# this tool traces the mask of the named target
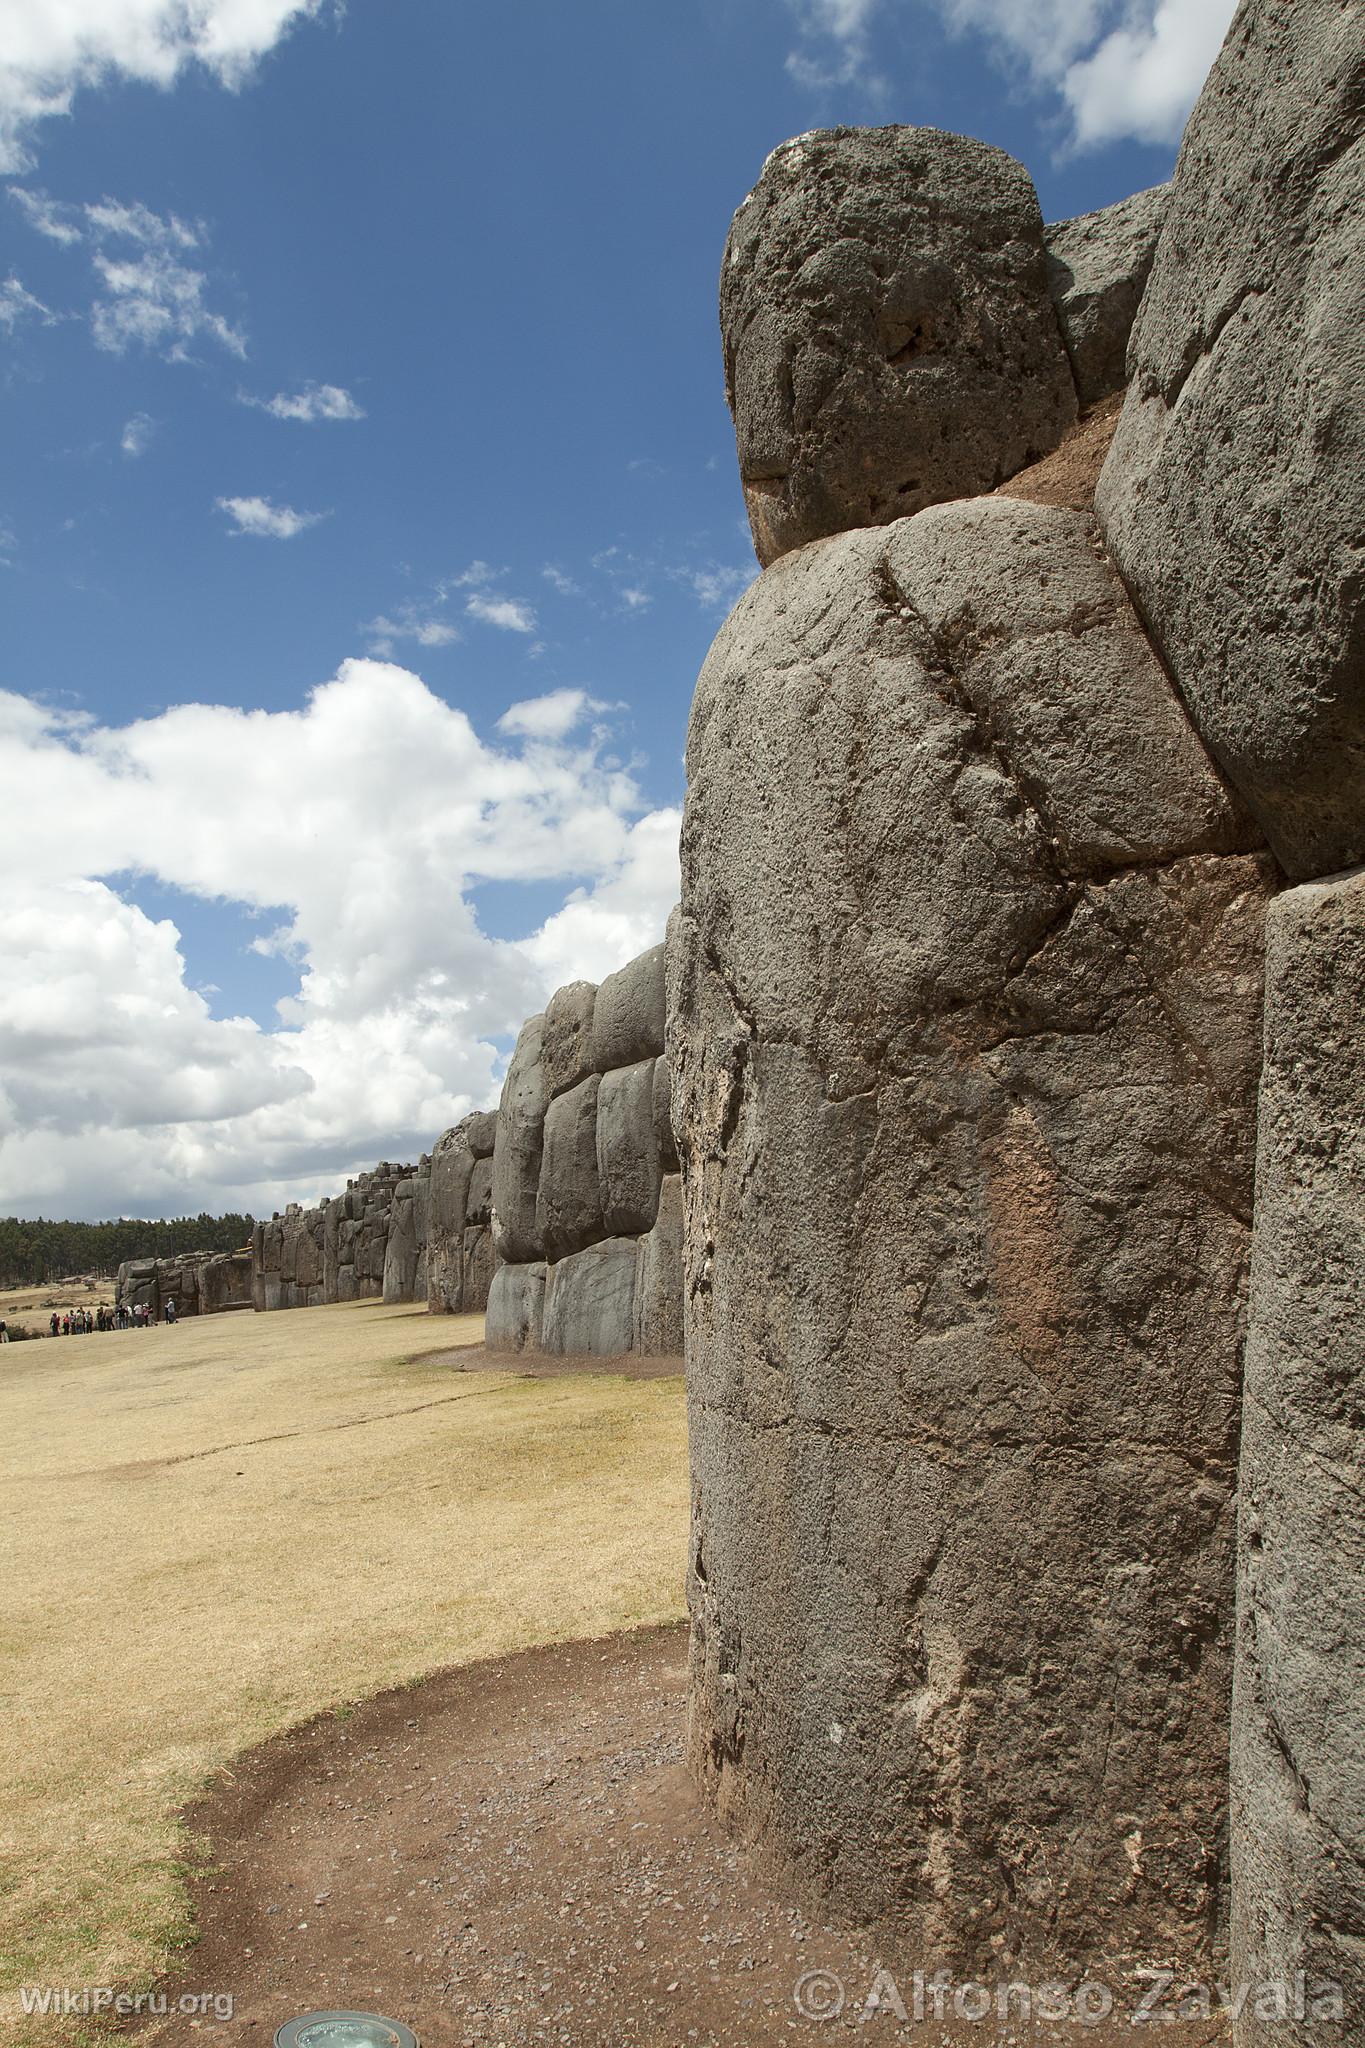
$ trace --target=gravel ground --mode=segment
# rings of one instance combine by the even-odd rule
[[[232,1993],[232,2021],[169,2019],[135,2027],[139,2044],[229,2040],[265,2046],[283,2020],[312,2009],[352,2007],[407,2021],[427,2048],[518,2048],[535,2042],[573,2048],[769,2048],[769,2044],[849,2038],[936,2044],[1128,2043],[1154,2038],[1148,2028],[914,2022],[914,1959],[894,1957],[806,1915],[715,1827],[700,1807],[681,1761],[686,1633],[673,1627],[539,1650],[456,1670],[311,1723],[250,1753],[188,1818],[211,1845],[212,1863],[195,1885],[201,1940],[164,1994]],[[1156,2038],[1194,2048],[1227,2038],[1217,2024],[1168,2024]],[[881,1965],[891,1972],[909,2018],[866,2008]],[[813,2008],[846,1998],[841,2014],[820,2020],[801,2012],[797,1990]]]

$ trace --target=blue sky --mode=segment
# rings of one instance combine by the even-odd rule
[[[717,624],[754,571],[723,398],[714,288],[728,221],[776,142],[812,126],[896,120],[966,129],[1025,161],[1050,220],[1096,207],[1170,175],[1176,136],[1231,11],[1227,1],[1001,0],[526,0],[515,9],[401,0],[299,5],[283,0],[9,0],[18,22],[0,57],[0,398],[6,414],[0,521],[8,900],[0,912],[0,1213],[154,1213],[310,1198],[376,1157],[415,1153],[468,1106],[494,1099],[510,1030],[562,978],[601,974],[658,935],[672,895],[682,747],[692,683]]]

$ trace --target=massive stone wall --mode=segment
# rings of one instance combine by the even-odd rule
[[[1365,1456],[1364,1452],[1365,1053],[1361,1022],[1365,967],[1365,407],[1365,14],[1336,0],[1244,0],[1187,129],[1131,351],[1134,375],[1097,495],[1107,541],[1205,740],[1260,820],[1296,887],[1272,910],[1240,1481],[1238,1656],[1233,1718],[1232,1922],[1234,1978],[1252,1988],[1234,2027],[1240,2048],[1320,2048],[1365,2040]]]
[[[1267,909],[1284,880],[1365,858],[1360,371],[1365,17],[1335,0],[1245,0],[1192,123],[1171,188],[1041,231],[1020,171],[916,130],[815,134],[776,152],[731,232],[721,290],[727,377],[762,576],[724,627],[700,679],[689,732],[682,903],[668,941],[669,1035],[684,1182],[686,1336],[693,1465],[691,1759],[722,1814],[846,1912],[915,1934],[922,1953],[995,1973],[1020,1961],[1216,1968],[1228,1913],[1227,1745],[1237,1642],[1235,1928],[1244,1973],[1337,1972],[1348,2017],[1262,2020],[1253,1983],[1239,2022],[1245,2043],[1358,2041],[1365,1851],[1359,1649],[1361,1258],[1359,882],[1341,881],[1276,911],[1248,1427],[1241,1451],[1241,1614],[1234,1634],[1234,1531]],[[1123,379],[1136,371],[1101,484],[1100,516],[982,497]],[[521,1080],[528,1146],[543,1107],[544,1048],[528,1046]],[[1068,402],[1041,334],[1041,274],[1072,385]],[[980,337],[1030,334],[994,376]],[[566,1108],[555,1141],[573,1159],[585,1142]]]
[[[495,1265],[491,1227],[492,1163],[498,1125],[497,1112],[475,1112],[440,1137],[432,1153],[430,1170],[426,1277],[428,1305],[432,1312],[472,1313],[485,1311]]]
[[[681,1194],[673,1136],[665,1037],[664,948],[658,945],[597,986],[582,981],[557,990],[544,1011],[523,1025],[503,1088],[491,1165],[491,1249],[499,1262],[488,1293],[486,1340],[492,1350],[540,1349],[555,1353],[676,1355],[682,1351]]]
[[[349,1182],[345,1193],[311,1210],[295,1204],[254,1228],[252,1246],[252,1288],[257,1310],[303,1307],[375,1297],[400,1301],[426,1298],[425,1256],[430,1162],[426,1157],[415,1167],[384,1163]],[[390,1234],[397,1218],[397,1243],[390,1259]]]
[[[1233,1611],[1233,1510],[1240,1327],[1252,1185],[1262,920],[1275,872],[1201,746],[1082,515],[993,497],[807,547],[767,570],[723,629],[699,681],[689,740],[682,907],[670,951],[671,1025],[687,1179],[687,1360],[694,1474],[692,1758],[725,1815],[862,1918],[913,1918],[928,1955],[977,1967],[1048,1956],[1198,1962],[1217,1911]]]
[[[118,1306],[149,1305],[154,1318],[161,1319],[168,1302],[174,1302],[177,1316],[215,1313],[253,1306],[251,1253],[245,1250],[231,1254],[190,1253],[163,1259],[132,1260],[121,1264],[116,1275],[115,1298]]]

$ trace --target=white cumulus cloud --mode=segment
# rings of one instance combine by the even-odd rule
[[[678,887],[676,810],[648,811],[600,726],[572,720],[568,704],[519,710],[492,743],[405,668],[357,659],[291,712],[189,704],[120,728],[62,715],[23,697],[0,693],[0,863],[11,878],[0,913],[0,1212],[87,1214],[272,1205],[329,1191],[376,1158],[414,1155],[468,1108],[497,1100],[499,1046],[563,979],[606,973],[658,938]],[[214,1016],[173,920],[138,906],[139,878],[258,917],[256,948],[279,960],[291,986],[268,1027],[246,1016]],[[480,927],[473,898],[488,881],[562,887],[561,908],[527,918],[522,935],[493,940]]]
[[[994,55],[1038,93],[1054,98],[1069,124],[1069,146],[1085,150],[1128,138],[1160,145],[1176,141],[1235,12],[1236,0],[1029,0],[918,0],[935,10],[952,33],[981,37]],[[813,90],[858,86],[875,94],[884,84],[873,67],[873,29],[896,12],[885,0],[789,0],[801,30],[801,42],[786,60],[791,76]]]
[[[298,20],[318,13],[323,0],[13,0],[5,9],[0,46],[0,173],[12,174],[29,167],[34,130],[44,120],[70,114],[76,92],[123,77],[169,88],[187,67],[199,64],[232,89],[243,84],[255,64]]]
[[[216,508],[227,514],[233,523],[231,530],[232,536],[243,535],[281,539],[289,539],[326,518],[328,514],[299,512],[288,506],[278,506],[260,496],[247,497],[220,497],[215,502]]]

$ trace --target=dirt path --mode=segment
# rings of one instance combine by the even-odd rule
[[[167,1995],[230,1991],[237,2003],[231,2023],[157,2021],[138,2030],[139,2046],[225,2039],[265,2048],[283,2020],[309,2010],[350,2006],[407,2021],[426,2048],[519,2048],[532,2042],[579,2048],[764,2048],[780,2042],[848,2038],[884,1959],[911,2013],[915,1962],[876,1957],[863,1942],[806,1919],[710,1824],[681,1765],[686,1632],[673,1627],[527,1653],[455,1671],[310,1724],[255,1751],[189,1818],[213,1843],[214,1867],[195,1887],[202,1938]],[[1145,2038],[1147,2029],[913,2024],[901,2025],[890,2010],[864,2024],[860,2038],[914,2043],[1115,2042]],[[841,2020],[819,2024],[799,2011],[794,1988],[807,1973],[834,1971],[848,1994]],[[1224,2039],[1218,2027],[1168,2025],[1160,2039],[1189,2048]],[[837,1987],[815,1977],[808,1998],[837,1997]]]

